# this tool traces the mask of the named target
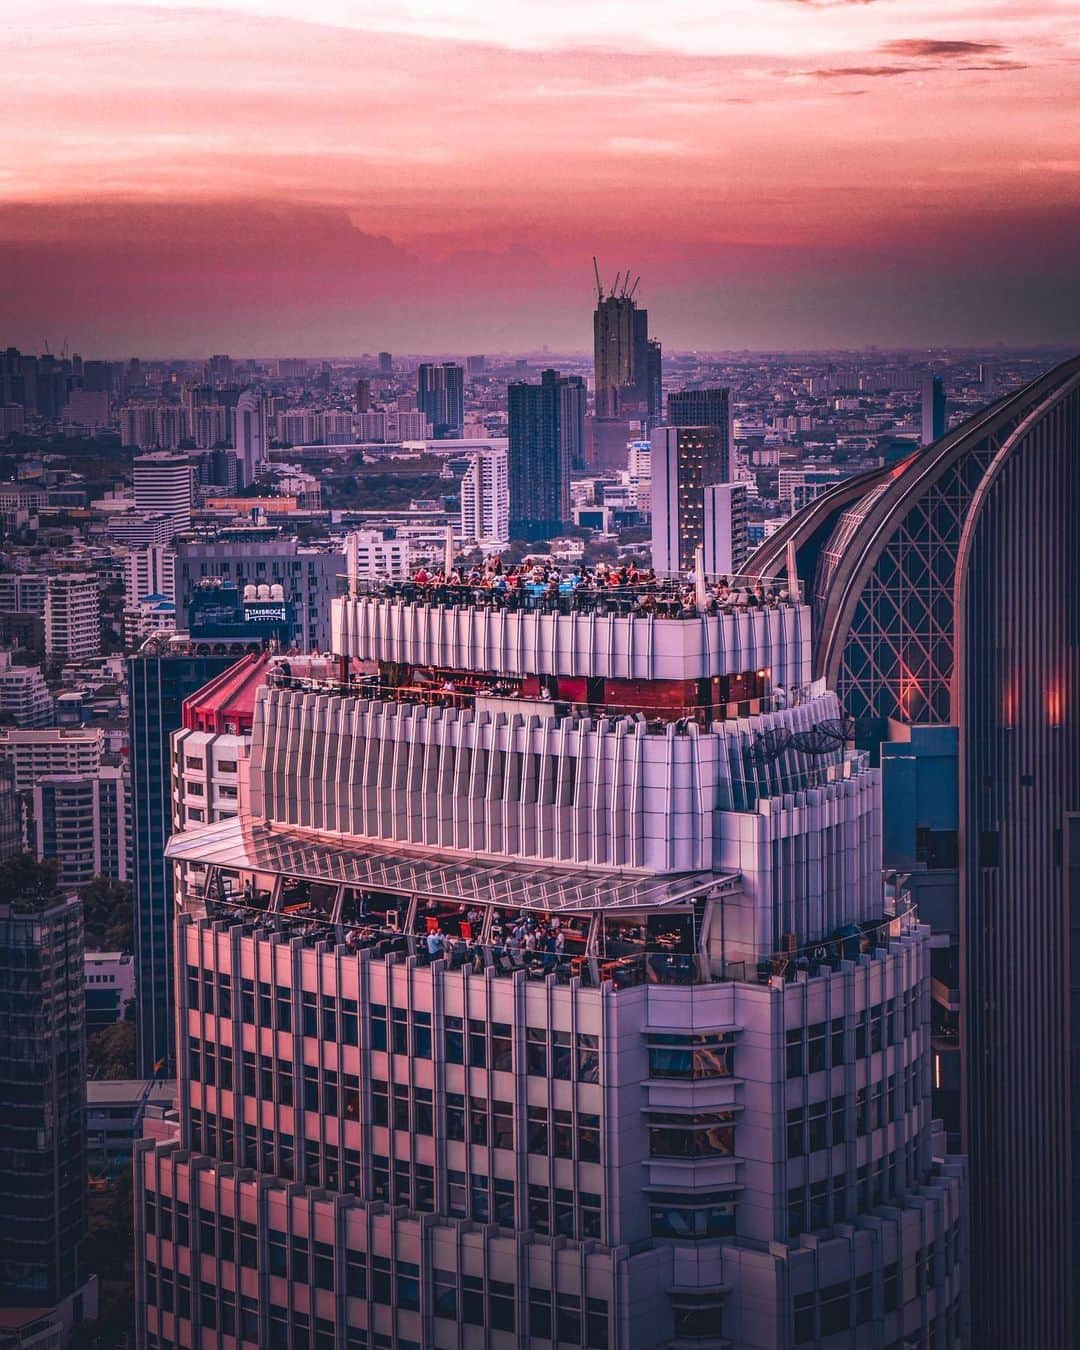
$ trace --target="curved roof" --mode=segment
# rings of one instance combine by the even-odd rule
[[[815,501],[774,534],[749,562],[747,572],[764,576],[781,566],[790,540],[795,546],[800,576],[813,579],[814,675],[825,678],[857,719],[948,722],[953,668],[953,617],[957,556],[964,524],[979,486],[998,453],[1023,421],[1080,373],[1080,356],[1066,362],[986,408],[930,446],[895,465],[849,480]]]

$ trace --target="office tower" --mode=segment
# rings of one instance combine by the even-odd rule
[[[657,355],[650,360],[647,311],[638,308],[633,298],[637,283],[628,289],[629,272],[620,291],[618,276],[610,294],[605,295],[597,272],[597,305],[594,315],[595,409],[597,418],[646,417],[656,411],[653,407]]]
[[[35,729],[49,726],[53,719],[53,701],[40,667],[36,665],[13,665],[11,652],[3,651],[0,655],[0,713],[7,714],[13,725],[22,729]]]
[[[209,381],[215,385],[227,384],[231,381],[233,366],[229,355],[217,354],[210,357],[207,366],[207,373]]]
[[[204,583],[228,583],[242,593],[247,586],[282,586],[284,601],[291,607],[285,645],[305,650],[328,650],[330,641],[330,606],[332,598],[342,589],[343,558],[341,541],[330,547],[304,546],[295,539],[264,528],[239,528],[220,531],[216,536],[181,539],[176,545],[175,586],[177,629],[182,632],[192,628],[191,608]],[[259,635],[252,629],[252,640],[259,643]]]
[[[467,373],[471,378],[482,374],[486,371],[486,356],[482,355],[474,355],[466,357],[466,369]]]
[[[706,484],[704,491],[703,516],[703,560],[706,573],[711,576],[740,574],[749,554],[747,530],[747,488],[744,482]]]
[[[629,442],[643,433],[632,428],[627,418],[600,418],[591,416],[585,419],[585,442],[582,462],[576,466],[600,474],[611,474],[620,472],[627,464]]]
[[[665,423],[671,426],[715,426],[723,429],[726,437],[724,454],[729,463],[733,462],[734,449],[733,414],[729,387],[712,387],[711,388],[674,391],[668,395]]]
[[[393,375],[393,358],[390,352],[383,351],[378,353],[378,366],[379,374],[385,376]]]
[[[64,660],[77,661],[99,655],[101,651],[100,597],[98,579],[93,573],[59,573],[49,579],[45,616],[45,647],[47,656]]]
[[[696,549],[705,543],[705,486],[725,482],[731,477],[727,433],[721,426],[680,427],[658,427],[653,433],[651,444],[652,556],[653,566],[661,573],[686,572],[694,567]]]
[[[585,388],[581,377],[561,376],[554,370],[544,370],[539,384],[513,382],[508,385],[510,535],[520,539],[547,539],[556,534],[570,518],[569,481],[575,442],[580,447],[583,436]]]
[[[431,424],[436,437],[460,437],[464,424],[464,371],[460,365],[449,363],[436,364],[424,363],[417,368],[417,406]]]
[[[88,391],[101,392],[111,395],[113,391],[113,368],[112,363],[102,360],[88,360],[83,363],[82,374],[82,387]]]
[[[358,379],[355,384],[354,395],[354,411],[358,414],[368,414],[371,408],[371,382],[367,379]]]
[[[929,445],[941,438],[945,434],[946,424],[946,400],[942,376],[929,372],[924,377],[921,395],[921,442],[923,446]]]
[[[979,362],[977,376],[980,391],[987,397],[994,395],[996,384],[996,366],[990,362]]]
[[[122,881],[128,880],[128,786],[126,772],[120,765],[105,764],[90,774],[52,774],[39,778],[32,787],[32,847],[37,859],[56,859],[58,866],[58,884],[66,890],[81,888],[98,875]]]
[[[45,776],[57,774],[73,774],[83,777],[92,777],[99,771],[104,751],[104,733],[100,727],[52,728],[33,730],[18,727],[0,728],[0,759],[12,764],[16,791],[30,792],[38,780]]]
[[[334,684],[299,661],[273,671],[255,701],[248,798],[237,818],[178,834],[168,847],[178,871],[180,1141],[136,1145],[139,1343],[183,1344],[192,1327],[232,1325],[245,1345],[287,1344],[298,1332],[334,1344],[460,1345],[463,1325],[478,1344],[642,1349],[699,1340],[755,1350],[846,1337],[881,1346],[905,1339],[958,1346],[964,1333],[962,1177],[931,1157],[928,1036],[929,933],[880,881],[879,780],[862,752],[847,752],[837,698],[809,678],[809,611],[793,603],[699,617],[613,612],[607,591],[581,591],[564,612],[531,613],[529,603],[443,605],[374,586],[334,607],[340,674],[369,661],[367,684]],[[214,1255],[214,1279],[192,1279],[190,1308],[160,1294]],[[415,681],[435,669],[440,679],[420,698]],[[667,587],[654,598],[667,607],[682,587]]]
[[[87,1220],[84,1114],[85,1088],[85,1041],[83,979],[83,921],[81,901],[45,887],[17,887],[9,876],[0,899],[0,1151],[0,1326],[13,1334],[13,1344],[62,1345],[72,1324],[96,1315],[96,1282],[86,1283],[81,1264]]]
[[[505,548],[510,539],[510,500],[507,450],[489,447],[472,452],[460,486],[461,534],[462,542],[471,541],[478,547],[489,552]]]
[[[647,347],[647,378],[648,414],[650,419],[656,421],[662,420],[663,410],[662,365],[662,348],[659,340],[649,340]]]
[[[943,916],[942,930],[959,936],[934,987],[943,1004],[957,990],[963,1145],[970,1158],[974,1345],[993,1347],[1021,1343],[1073,1344],[1077,1334],[1074,1298],[1080,1249],[1070,1236],[1080,1219],[1079,1170],[1062,1179],[1062,1161],[1072,1158],[1074,1107],[1080,1088],[1080,1044],[1068,1014],[1073,973],[1069,919],[1076,904],[1074,823],[1080,810],[1080,741],[1075,602],[1068,582],[1079,566],[1080,360],[1073,359],[998,402],[899,465],[844,483],[778,532],[751,560],[767,572],[794,544],[801,576],[814,581],[816,669],[837,686],[865,744],[901,740],[903,727],[956,728],[955,830],[941,803],[913,823],[936,904],[943,908],[954,885],[959,911]],[[907,819],[907,803],[886,800],[886,816]]]
[[[132,802],[134,921],[136,946],[138,1070],[141,1077],[154,1077],[156,1064],[171,1065],[174,1034],[172,994],[173,946],[173,897],[172,868],[163,855],[173,824],[170,737],[181,725],[183,701],[236,661],[238,653],[196,654],[190,646],[175,640],[155,645],[128,658],[127,666],[130,730],[130,782]]]
[[[376,529],[350,531],[346,539],[346,574],[350,583],[382,579],[405,581],[411,577],[413,568],[413,552],[410,538],[400,530]]]
[[[135,607],[149,596],[163,596],[175,602],[175,573],[176,555],[173,549],[160,544],[154,544],[144,548],[133,548],[124,558],[125,578],[125,604],[129,607]]]
[[[269,442],[268,419],[265,399],[255,389],[247,389],[240,395],[235,409],[233,443],[237,454],[238,472],[243,487],[252,483],[269,460]]]
[[[135,511],[126,511],[109,516],[106,526],[106,535],[110,541],[135,548],[143,548],[155,545],[169,545],[176,532],[173,517],[162,512],[146,513]]]
[[[175,533],[190,528],[193,502],[193,468],[188,455],[155,452],[135,457],[133,464],[134,494],[137,511],[147,514],[163,514],[170,518]]]
[[[220,448],[214,448],[199,455],[196,461],[196,474],[199,485],[221,487],[229,494],[233,494],[241,487],[239,465],[235,450]]]

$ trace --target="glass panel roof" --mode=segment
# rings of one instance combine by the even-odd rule
[[[234,818],[172,836],[165,852],[170,859],[356,886],[366,889],[549,912],[558,910],[649,909],[685,904],[733,879],[729,874],[702,872],[660,876],[572,869],[522,863],[463,860],[436,852],[412,853],[389,846],[344,842]]]

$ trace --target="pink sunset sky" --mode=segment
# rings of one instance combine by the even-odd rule
[[[0,346],[70,342],[85,355],[348,354],[385,347],[416,352],[588,347],[594,252],[607,279],[630,266],[657,333],[669,348],[1080,342],[1080,33],[1074,0],[794,0],[390,0],[219,0],[107,5],[61,0],[47,7],[8,6],[0,96],[6,153],[0,163]]]

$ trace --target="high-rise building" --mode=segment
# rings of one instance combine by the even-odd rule
[[[473,541],[475,545],[487,551],[496,551],[506,547],[510,538],[510,502],[507,449],[497,447],[476,449],[471,455],[460,485],[461,518],[461,536],[463,541]]]
[[[539,384],[513,382],[508,386],[510,535],[520,539],[544,539],[556,534],[571,517],[569,493],[570,474],[576,450],[580,453],[583,440],[585,388],[580,376],[560,376],[556,370],[544,370]]]
[[[650,356],[647,310],[638,308],[633,298],[633,289],[624,284],[620,291],[618,277],[610,295],[605,295],[597,276],[597,300],[594,321],[595,412],[598,418],[634,417],[643,418],[659,413],[655,406],[659,352]]]
[[[247,389],[240,395],[235,409],[233,443],[237,456],[238,472],[242,486],[248,486],[253,482],[269,459],[269,437],[266,399],[254,389]]]
[[[482,355],[473,355],[466,358],[466,370],[468,375],[472,377],[480,375],[484,373],[486,369],[486,356]]]
[[[359,413],[354,419],[354,433],[358,441],[381,443],[387,441],[387,413],[382,410],[373,412]]]
[[[170,517],[175,533],[190,528],[193,502],[194,476],[192,462],[186,454],[173,454],[163,451],[138,456],[134,459],[133,470],[135,504],[138,511],[145,514],[163,514]]]
[[[431,424],[435,437],[461,437],[464,425],[464,369],[455,363],[423,363],[417,369],[417,406]]]
[[[0,656],[0,713],[8,714],[13,725],[21,729],[35,729],[49,726],[53,719],[53,700],[40,667],[36,665],[14,665],[10,651],[1,651]]]
[[[371,380],[363,379],[357,379],[354,390],[354,411],[358,414],[367,414],[371,409]]]
[[[33,573],[3,572],[0,575],[0,611],[17,611],[31,613],[44,618],[49,576],[46,572]]]
[[[45,776],[57,774],[73,774],[82,777],[93,777],[100,768],[104,751],[104,731],[99,727],[79,727],[32,730],[21,727],[0,728],[0,759],[12,764],[16,790],[20,792],[31,792],[36,782]]]
[[[16,1345],[62,1345],[72,1324],[96,1315],[96,1282],[87,1283],[83,1270],[83,1248],[87,1234],[85,1135],[85,1007],[83,989],[83,922],[81,901],[42,891],[13,893],[9,884],[0,900],[0,1163],[0,1325]]]
[[[923,446],[929,445],[941,438],[946,432],[946,400],[943,377],[929,371],[923,379],[921,397],[921,442]]]
[[[128,879],[128,822],[129,799],[126,769],[107,763],[90,774],[54,774],[41,777],[32,786],[32,848],[39,859],[55,859],[58,865],[58,884],[66,890],[82,887],[98,875],[122,881]]]
[[[711,576],[721,576],[741,573],[749,554],[747,504],[747,485],[740,482],[706,484],[704,488],[703,539],[703,562],[706,573]]]
[[[45,616],[45,647],[48,657],[77,661],[97,656],[101,651],[100,595],[98,578],[92,573],[58,573],[49,579]]]
[[[390,352],[383,351],[378,353],[378,368],[380,375],[387,376],[393,374],[393,358]]]
[[[641,375],[640,367],[648,364],[647,312],[638,310],[633,302],[615,297],[609,297],[600,301],[594,316],[595,405],[598,418],[641,416],[647,409],[647,377]]]
[[[713,426],[723,428],[726,434],[725,455],[730,459],[733,452],[733,415],[730,389],[726,387],[712,387],[708,388],[673,391],[668,396],[665,423],[671,426]]]
[[[237,529],[221,531],[217,536],[180,539],[176,545],[175,584],[176,624],[178,631],[186,631],[191,625],[191,607],[204,584],[230,583],[242,592],[246,586],[281,586],[290,611],[288,643],[304,651],[329,649],[331,599],[342,589],[343,557],[340,540],[332,547],[304,546],[292,537],[285,536],[269,529]]]
[[[144,548],[134,548],[125,556],[125,605],[132,608],[137,606],[149,596],[163,596],[175,602],[175,573],[176,555],[174,549],[158,544],[154,544]]]
[[[359,657],[376,667],[351,685],[279,666],[255,699],[248,799],[237,818],[175,835],[168,852],[178,869],[179,1141],[136,1145],[139,1343],[181,1344],[200,1326],[234,1325],[247,1345],[289,1344],[297,1328],[341,1347],[376,1334],[397,1345],[458,1346],[464,1324],[479,1344],[648,1349],[691,1341],[762,1350],[830,1340],[962,1344],[964,1247],[961,1169],[932,1158],[929,1087],[929,937],[899,891],[881,891],[878,775],[862,752],[847,751],[837,698],[809,678],[809,611],[788,603],[700,617],[614,612],[607,591],[579,591],[572,612],[532,614],[529,602],[444,606],[375,587],[335,603],[339,675]],[[214,1279],[191,1279],[189,1307],[159,1294],[214,1253]],[[433,668],[441,678],[430,696],[418,699],[414,681]],[[682,593],[674,584],[655,596],[666,607]]]
[[[663,420],[662,345],[658,340],[649,340],[647,348],[647,409],[650,420],[655,421]]]
[[[705,488],[710,484],[727,482],[730,478],[730,460],[727,452],[728,440],[725,427],[707,426],[658,427],[653,433],[651,447],[652,556],[653,567],[662,573],[684,572],[694,567],[696,549],[705,544]]]
[[[172,1003],[173,937],[172,868],[163,855],[173,819],[170,779],[170,735],[181,726],[183,701],[234,662],[237,654],[197,654],[178,642],[158,644],[127,659],[129,711],[136,960],[138,997],[137,1020],[139,1074],[151,1078],[157,1065],[171,1063],[174,1036]]]
[[[973,1345],[1074,1344],[1078,1334],[1074,1291],[1080,1279],[1080,1187],[1073,1105],[1080,1097],[1080,1034],[1069,1014],[1071,991],[1078,983],[1070,926],[1078,910],[1076,822],[1080,817],[1080,676],[1074,600],[1067,581],[1080,567],[1080,359],[1073,359],[984,410],[908,460],[843,484],[786,525],[755,555],[751,565],[769,572],[793,544],[801,577],[813,581],[816,669],[836,685],[865,745],[890,739],[889,759],[904,755],[901,728],[955,728],[956,804],[935,800],[912,822],[905,794],[913,772],[894,772],[898,800],[885,800],[887,822],[910,823],[921,866],[912,876],[917,891],[933,889],[943,934],[956,934],[957,948],[943,951],[933,989],[943,1030],[959,1008],[961,1135],[971,1165]],[[956,1102],[957,1074],[945,1074],[947,1109]],[[947,747],[931,747],[946,782]],[[947,912],[953,885],[958,909]]]
[[[229,384],[232,378],[233,364],[231,358],[224,354],[215,354],[210,357],[207,366],[207,373],[209,381],[215,385]]]

